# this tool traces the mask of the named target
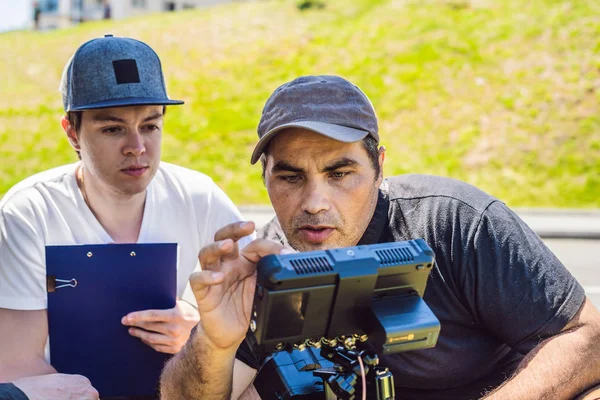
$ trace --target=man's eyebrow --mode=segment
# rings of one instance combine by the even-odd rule
[[[113,115],[109,114],[96,114],[92,119],[93,122],[115,122],[124,123],[127,122],[123,119]],[[145,118],[144,118],[143,122],[146,122],[161,118],[163,114],[158,112],[152,114]]]
[[[124,123],[125,121],[124,119],[108,114],[98,114],[94,116],[93,115],[92,121],[95,122],[117,122]]]
[[[145,118],[143,122],[147,122],[153,120],[158,119],[163,117],[163,113],[162,112],[160,113],[157,112],[157,113],[152,114]]]
[[[355,166],[359,164],[357,161],[349,158],[344,158],[337,160],[331,164],[322,169],[322,172],[331,172],[336,170],[340,168]]]
[[[284,161],[279,161],[272,167],[272,172],[292,172],[301,173],[305,171],[302,168],[296,167]]]

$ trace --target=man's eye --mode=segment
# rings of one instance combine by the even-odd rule
[[[337,171],[339,172],[332,172],[330,176],[335,179],[342,179],[350,173],[348,172],[341,172]]]
[[[143,128],[147,131],[152,132],[159,130],[159,127],[156,125],[148,125]]]
[[[102,132],[108,134],[116,134],[121,132],[123,128],[119,127],[107,127],[102,129]]]
[[[280,176],[279,179],[287,183],[296,183],[302,178],[298,175],[286,175],[284,176]]]

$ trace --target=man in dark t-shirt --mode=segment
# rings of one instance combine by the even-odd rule
[[[476,399],[483,393],[496,387],[512,375],[523,358],[542,340],[560,332],[582,305],[585,297],[583,289],[552,253],[545,246],[538,236],[501,202],[468,184],[451,179],[422,175],[405,175],[386,179],[381,186],[376,210],[359,244],[370,244],[422,238],[434,249],[436,264],[428,281],[424,299],[441,323],[441,333],[435,348],[381,357],[382,363],[393,371],[398,399]],[[274,219],[259,232],[259,236],[278,241],[286,246],[290,246],[278,221]],[[256,367],[245,346],[239,357]]]
[[[259,238],[238,252],[236,241],[251,230],[253,226],[229,225],[216,234],[214,244],[205,248],[200,255],[203,271],[190,278],[198,302],[201,322],[184,349],[166,366],[162,381],[162,398],[238,398],[251,381],[260,364],[243,341],[249,323],[255,280],[255,263],[264,255],[276,253],[287,247],[302,251],[423,238],[435,252],[436,260],[423,298],[442,324],[436,347],[382,357],[380,362],[394,373],[396,394],[398,399],[568,399],[600,381],[600,366],[596,359],[600,348],[600,314],[586,298],[583,289],[545,245],[510,209],[497,199],[465,183],[451,179],[421,175],[405,175],[382,180],[385,149],[379,146],[377,121],[371,103],[357,87],[338,76],[301,77],[278,88],[267,101],[258,129],[259,141],[252,156],[252,164],[261,159],[264,181],[277,217],[259,232]],[[250,388],[241,397],[251,399]]]

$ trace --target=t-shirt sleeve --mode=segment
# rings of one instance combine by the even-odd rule
[[[11,383],[0,383],[0,400],[30,400],[21,390]]]
[[[216,184],[212,183],[214,185],[210,202],[210,211],[209,220],[207,226],[208,231],[206,236],[211,243],[215,233],[221,228],[233,222],[245,220],[240,212],[224,191],[219,188]],[[240,250],[241,249],[257,237],[254,233],[241,239],[238,242]]]
[[[26,198],[22,197],[2,206],[0,210],[0,308],[20,310],[38,310],[47,308],[45,252],[43,233],[39,225],[35,211],[31,204]]]
[[[543,339],[559,333],[578,311],[586,297],[583,288],[535,233],[513,212],[500,202],[493,202],[483,214],[473,237],[472,259],[476,268],[467,280],[468,290],[472,290],[476,318],[491,332],[517,351],[526,354]]]

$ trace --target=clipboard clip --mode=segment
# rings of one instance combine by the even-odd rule
[[[54,275],[47,275],[47,292],[50,293],[54,292],[59,289],[67,287],[72,287],[72,288],[76,287],[78,283],[76,279],[74,278],[67,280],[63,279],[59,279]]]

